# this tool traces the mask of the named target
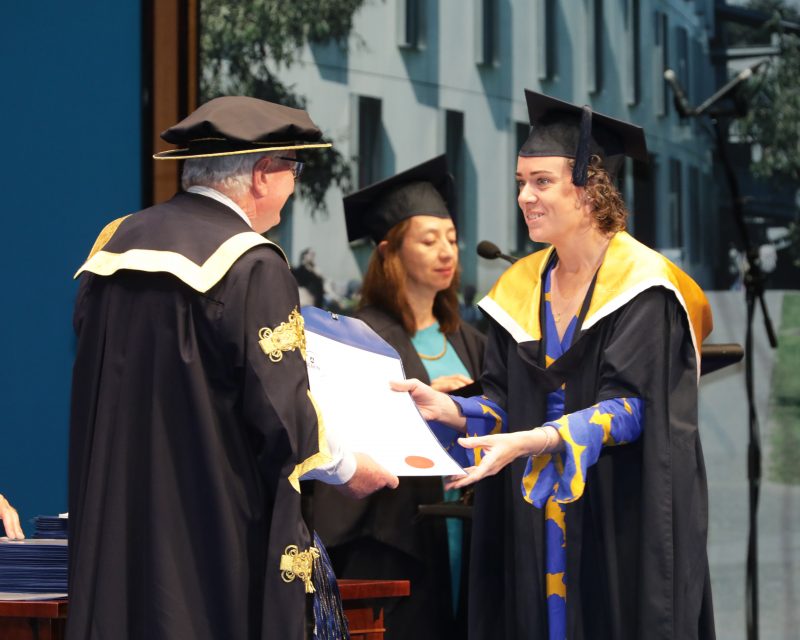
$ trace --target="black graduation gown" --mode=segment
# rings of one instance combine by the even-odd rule
[[[501,283],[484,307],[492,318],[483,384],[485,394],[507,410],[509,431],[528,429],[545,421],[546,394],[566,383],[565,412],[574,412],[608,398],[636,396],[645,401],[642,438],[633,444],[604,448],[598,462],[588,470],[584,495],[566,506],[567,582],[567,635],[570,640],[695,639],[715,638],[707,556],[707,486],[697,426],[697,384],[699,343],[710,329],[710,315],[701,292],[674,273],[629,236],[617,234],[596,279],[589,312],[584,311],[583,324],[568,352],[546,369],[542,333],[521,310],[539,315],[542,276],[549,250],[506,272],[506,290]],[[548,638],[543,534],[544,512],[523,501],[520,485],[526,462],[520,458],[498,475],[479,482],[475,493],[470,585],[470,639],[540,639]]]
[[[385,613],[388,639],[440,640],[458,636],[458,628],[452,614],[451,584],[446,524],[442,518],[419,518],[418,505],[443,501],[442,480],[438,477],[405,477],[396,490],[382,490],[361,501],[348,500],[327,486],[317,483],[314,496],[314,525],[327,549],[337,576],[341,578],[405,579],[411,580],[411,596],[388,603]],[[415,377],[429,384],[427,372],[403,326],[393,317],[375,307],[366,307],[356,314],[398,351],[407,377]],[[482,369],[485,337],[465,322],[458,331],[448,335],[448,340],[474,379]],[[468,579],[463,574],[462,584]]]
[[[296,285],[281,251],[257,234],[233,211],[208,197],[180,193],[170,201],[111,223],[100,235],[82,272],[74,319],[77,341],[73,375],[69,467],[70,554],[68,639],[300,639],[305,637],[307,596],[304,581],[283,570],[293,568],[282,555],[306,551],[312,542],[300,512],[299,475],[330,459],[308,391],[301,320],[293,314],[299,304]]]

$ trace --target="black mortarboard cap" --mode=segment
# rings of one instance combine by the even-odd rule
[[[187,117],[161,134],[162,139],[181,148],[157,153],[153,157],[157,159],[181,159],[233,155],[278,150],[331,147],[330,143],[321,142],[322,133],[305,111],[246,96],[226,96],[213,99],[202,105]]]
[[[403,220],[418,215],[427,215],[444,218],[451,218],[449,209],[453,202],[454,190],[454,179],[448,171],[446,155],[441,155],[347,196],[343,200],[349,242],[369,237],[377,244],[383,239],[390,229]]]
[[[644,132],[641,127],[593,111],[587,106],[582,107],[536,92],[525,90],[531,128],[531,132],[518,153],[524,157],[544,157],[555,156],[575,159],[573,174],[573,184],[583,187],[587,182],[589,160],[592,155],[599,155],[605,168],[613,177],[618,172],[625,155],[647,163],[648,156]]]

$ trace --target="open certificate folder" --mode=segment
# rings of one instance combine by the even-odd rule
[[[405,378],[401,361],[397,352],[362,321],[344,316],[338,316],[314,307],[303,307],[306,336],[306,359],[311,390],[327,430],[331,431],[343,446],[355,452],[365,453],[397,476],[465,475],[463,469],[444,449],[420,414],[409,394],[392,391],[388,382]]]

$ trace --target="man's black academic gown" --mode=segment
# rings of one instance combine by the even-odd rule
[[[541,295],[545,265],[554,258],[552,248],[525,258],[509,269],[481,305],[492,319],[482,386],[487,396],[507,410],[509,431],[529,429],[545,422],[546,394],[565,384],[565,413],[573,412],[613,397],[640,397],[645,404],[642,438],[633,444],[605,447],[597,463],[588,470],[584,495],[566,506],[567,582],[567,635],[570,640],[686,640],[715,638],[706,547],[708,506],[705,471],[697,426],[697,391],[700,343],[711,328],[710,311],[701,290],[677,268],[623,232],[613,238],[582,313],[581,326],[569,351],[545,368]],[[544,512],[523,501],[520,485],[526,459],[520,459],[499,474],[479,482],[475,494],[470,585],[470,639],[547,639],[547,620],[543,532]]]
[[[418,516],[418,505],[438,503],[444,499],[441,477],[408,477],[402,479],[398,488],[392,491],[382,490],[361,501],[348,500],[327,486],[317,483],[314,498],[314,525],[326,546],[337,575],[345,578],[410,579],[412,596],[387,603],[387,638],[422,640],[442,640],[453,637],[463,637],[463,629],[453,617],[447,531],[444,519]],[[429,384],[429,377],[406,331],[398,320],[376,307],[366,307],[356,314],[398,351],[407,377],[415,377]],[[483,364],[485,337],[464,322],[458,330],[446,337],[471,375],[477,379]],[[462,575],[462,586],[468,576]],[[462,553],[469,553],[466,544]]]
[[[305,631],[306,591],[296,558],[310,547],[311,539],[300,512],[299,475],[330,458],[318,432],[316,411],[309,396],[297,288],[281,252],[248,227],[235,212],[211,198],[179,193],[172,200],[111,223],[100,235],[81,273],[74,319],[77,341],[73,378],[69,470],[70,552],[70,613],[67,628],[68,640],[101,639],[302,639]]]

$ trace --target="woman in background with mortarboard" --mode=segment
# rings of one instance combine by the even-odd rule
[[[525,92],[532,128],[517,160],[518,201],[532,240],[552,245],[517,262],[504,273],[480,306],[491,319],[485,369],[481,379],[484,397],[452,398],[416,381],[396,382],[395,389],[411,392],[426,419],[436,419],[471,437],[461,440],[476,464],[448,486],[463,487],[476,481],[469,583],[469,630],[471,639],[625,640],[634,638],[699,640],[715,637],[707,556],[707,487],[697,425],[700,344],[711,330],[711,312],[702,290],[680,269],[624,232],[627,212],[612,180],[625,155],[645,161],[648,153],[641,128],[541,94]]]
[[[356,314],[399,352],[406,375],[427,381],[441,391],[450,392],[469,384],[481,374],[485,337],[460,319],[457,295],[459,266],[456,231],[449,209],[453,190],[445,156],[440,156],[344,198],[349,241],[370,238],[376,245],[363,282],[360,308]],[[394,492],[381,491],[360,502],[350,501],[320,484],[315,490],[315,526],[325,544],[338,578],[410,579],[411,595],[388,604],[386,610],[387,638],[422,640],[465,637],[465,612],[453,613],[464,605],[460,574],[463,536],[459,522],[418,516],[418,505],[442,502],[444,488],[440,477],[405,477]]]

